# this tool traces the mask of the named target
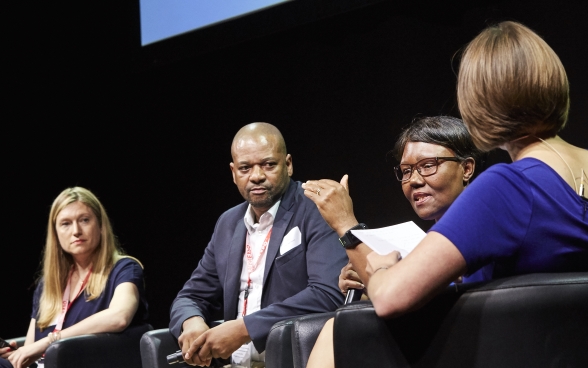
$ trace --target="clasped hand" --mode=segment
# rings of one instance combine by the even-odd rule
[[[229,358],[234,351],[244,344],[250,341],[243,319],[234,320],[225,322],[211,329],[206,324],[202,318],[198,317],[194,317],[185,321],[183,327],[183,331],[178,340],[181,347],[184,359],[189,365],[205,366],[209,366],[213,358]]]
[[[0,356],[3,358],[8,359],[14,368],[22,368],[27,367],[34,362],[40,358],[49,346],[49,342],[48,338],[43,338],[31,344],[26,345],[21,347],[14,351],[10,351],[8,347],[0,350]],[[16,344],[11,343],[12,346],[16,347]]]
[[[348,289],[359,289],[364,290],[365,286],[357,273],[353,268],[353,266],[350,261],[348,264],[343,267],[339,276],[338,284],[339,288],[343,294],[347,294]]]

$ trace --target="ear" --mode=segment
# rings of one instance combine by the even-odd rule
[[[464,186],[466,186],[473,175],[475,170],[475,160],[471,157],[467,157],[462,163],[462,167],[464,168],[463,179]]]
[[[235,171],[236,169],[234,163],[231,162],[230,165],[231,173],[232,171],[233,181],[236,185],[237,184],[236,181],[236,176]]]
[[[292,156],[289,154],[287,154],[285,162],[286,162],[286,165],[289,178],[290,177],[293,175],[293,169]]]

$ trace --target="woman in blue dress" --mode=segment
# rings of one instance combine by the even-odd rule
[[[93,193],[81,187],[73,187],[65,190],[56,198],[50,210],[43,261],[43,271],[34,294],[32,314],[24,346],[15,350],[8,348],[0,349],[0,366],[20,368],[28,366],[41,358],[51,343],[63,338],[93,333],[122,331],[132,324],[145,323],[147,316],[147,304],[145,298],[142,264],[134,258],[124,255],[118,245],[105,209]],[[13,349],[17,346],[12,341]]]
[[[493,264],[492,278],[539,272],[568,272],[588,270],[588,203],[584,189],[588,167],[588,151],[565,142],[557,135],[567,122],[569,106],[569,86],[565,70],[558,57],[545,41],[527,27],[514,22],[503,22],[483,30],[465,49],[459,70],[457,92],[460,112],[476,146],[485,151],[500,147],[508,152],[514,163],[494,165],[481,174],[456,200],[411,253],[400,261],[397,251],[383,257],[372,252],[367,257],[367,291],[377,314],[385,318],[395,317],[420,307],[459,276],[472,274],[486,265]],[[308,367],[333,367],[333,321],[325,325],[310,356]],[[340,235],[358,222],[343,211],[337,222],[342,226],[334,228]],[[307,196],[312,197],[320,190],[316,182],[308,182],[305,187]],[[329,216],[322,213],[329,224]]]

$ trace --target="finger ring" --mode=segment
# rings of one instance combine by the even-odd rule
[[[320,194],[321,188],[320,188],[316,190],[317,195],[320,196]]]

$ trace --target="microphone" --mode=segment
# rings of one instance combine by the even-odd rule
[[[360,300],[363,293],[363,289],[359,289],[349,288],[345,299],[344,304],[347,304]]]
[[[181,350],[176,351],[176,352],[166,356],[168,364],[174,364],[184,362],[184,360],[183,355]]]

